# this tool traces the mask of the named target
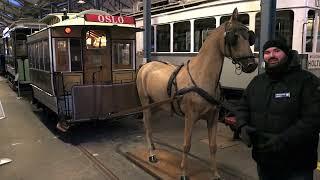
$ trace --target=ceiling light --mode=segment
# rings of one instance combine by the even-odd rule
[[[87,3],[83,0],[80,0],[76,3],[82,4]]]

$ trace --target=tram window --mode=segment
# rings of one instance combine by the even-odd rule
[[[276,14],[276,26],[275,35],[277,39],[280,39],[286,42],[290,49],[292,47],[293,27],[294,16],[294,12],[290,10],[284,10],[282,11],[277,11]],[[258,13],[256,15],[255,32],[256,36],[254,48],[254,51],[259,51],[260,45],[260,35],[261,19],[261,15],[262,14]]]
[[[38,52],[39,60],[39,69],[44,70],[44,62],[43,49],[43,45],[42,41],[39,41],[38,43],[39,49],[38,50],[39,54]]]
[[[313,31],[315,19],[315,11],[313,10],[309,10],[308,13],[307,27],[306,42],[306,47],[305,51],[308,52],[312,52],[313,46]]]
[[[71,71],[82,71],[81,54],[81,44],[79,39],[70,39],[70,45],[71,61]]]
[[[27,56],[27,51],[26,40],[26,36],[25,34],[17,33],[15,39],[16,37],[16,43],[15,41],[16,49],[16,56]]]
[[[9,53],[6,55],[12,56],[13,54],[13,40],[14,39],[10,38],[8,40],[8,49],[7,53]]]
[[[210,31],[212,31],[215,27],[216,29],[216,22],[215,18],[209,18],[205,19],[199,19],[194,21],[194,50],[195,52],[199,51],[205,39],[208,35]]]
[[[32,68],[36,68],[36,44],[32,44],[32,54],[33,60],[32,58],[33,64]]]
[[[249,15],[247,14],[239,14],[238,18],[239,22],[240,22],[246,26],[249,26]],[[227,15],[229,16],[222,16],[220,19],[220,24],[221,24],[229,20],[230,20],[231,15]]]
[[[174,30],[173,37],[173,49],[174,47],[173,51],[178,52],[190,52],[190,42],[191,38],[190,29],[190,21],[184,21],[186,22],[182,22],[174,23],[173,32]]]
[[[28,47],[28,53],[29,51],[28,56],[28,61],[29,59],[28,63],[29,61],[29,67],[32,68],[33,67],[33,63],[32,59],[33,59],[32,55],[31,51],[32,53],[32,47],[31,46],[33,45],[29,44]]]
[[[151,26],[151,52],[154,52],[154,26]]]
[[[320,22],[318,25],[317,39],[317,41],[316,52],[320,52]]]
[[[50,54],[49,50],[49,47],[48,40],[44,40],[43,43],[44,60],[44,70],[49,71],[50,71],[50,59],[49,52]]]
[[[112,55],[113,63],[112,65],[113,69],[132,69],[132,47],[131,43],[121,42],[113,42],[112,47]]]
[[[28,44],[28,51],[29,65],[30,68],[33,68],[33,63],[34,65],[33,60],[33,44]]]
[[[56,39],[55,47],[56,51],[55,53],[56,61],[56,71],[69,71],[69,63],[68,46],[68,39]]]
[[[106,33],[104,31],[96,30],[88,30],[86,34],[86,45],[87,49],[102,48],[106,48],[107,44],[107,40]]]
[[[157,44],[156,49],[157,47],[157,52],[169,52],[170,50],[170,25],[168,24],[164,24],[166,25],[158,25],[157,28],[156,32],[157,36]]]
[[[40,62],[39,64],[40,59],[39,54],[39,44],[37,43],[35,43],[35,68],[38,69],[39,69],[39,66]]]

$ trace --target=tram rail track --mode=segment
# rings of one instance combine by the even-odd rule
[[[120,180],[118,176],[116,175],[108,168],[99,160],[93,155],[83,146],[81,144],[76,146],[86,157],[87,158],[94,164],[94,167],[102,173],[106,179],[116,180]]]

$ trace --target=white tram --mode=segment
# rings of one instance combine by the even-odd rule
[[[225,21],[229,19],[233,9],[237,7],[239,11],[241,21],[251,30],[255,31],[256,37],[256,42],[252,49],[257,55],[259,51],[260,23],[261,21],[260,6],[260,0],[226,0],[204,1],[180,1],[177,3],[173,3],[160,7],[155,7],[151,9],[152,41],[152,59],[171,62],[176,64],[180,64],[196,55],[200,48],[209,31],[217,27]],[[320,77],[319,67],[320,69],[320,30],[319,25],[320,5],[319,0],[277,0],[276,25],[276,36],[284,39],[292,49],[296,50],[301,54],[308,54],[308,62],[302,62],[303,66],[313,72]],[[258,72],[257,70],[250,74],[243,73],[238,75],[233,64],[226,60],[224,64],[221,80],[222,87],[229,89],[243,89]],[[142,51],[143,47],[143,33],[137,33],[137,51]],[[137,19],[137,26],[142,28],[143,24],[142,11],[133,14]]]
[[[137,95],[135,83],[136,71],[135,47],[136,32],[142,30],[135,27],[135,18],[127,16],[112,16],[103,11],[95,10],[87,10],[77,14],[73,13],[63,14],[50,14],[40,21],[45,23],[49,26],[29,36],[27,41],[28,45],[30,68],[30,76],[34,100],[58,115],[60,121],[71,123],[101,119],[107,119],[109,115],[122,110],[138,106],[139,102]]]

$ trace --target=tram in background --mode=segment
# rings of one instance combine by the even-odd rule
[[[41,22],[48,24],[48,27],[30,35],[27,40],[29,56],[30,77],[34,100],[42,106],[58,115],[59,121],[57,127],[64,131],[71,123],[94,120],[106,119],[113,114],[122,110],[139,106],[140,103],[137,94],[135,82],[136,72],[136,32],[143,30],[135,27],[135,18],[127,16],[112,16],[103,11],[97,10],[87,10],[79,13],[50,14],[42,19]]]
[[[5,71],[5,65],[4,50],[4,45],[2,39],[2,34],[0,34],[0,40],[1,38],[0,43],[0,75],[4,75]]]
[[[255,44],[252,48],[258,58],[259,51],[261,18],[260,7],[260,0],[217,0],[215,1],[186,1],[189,3],[183,3],[184,1],[168,4],[164,6],[151,8],[152,42],[152,60],[168,61],[177,64],[181,64],[196,55],[209,32],[230,18],[233,9],[237,7],[240,14],[239,19],[244,24],[251,30],[255,31],[256,36],[256,40]],[[303,57],[302,66],[314,73],[319,77],[320,75],[320,42],[319,15],[320,13],[319,0],[281,0],[277,1],[276,22],[276,37],[280,37],[287,42],[287,44],[299,53]],[[220,81],[223,88],[232,94],[236,92],[237,99],[241,94],[242,90],[246,87],[252,78],[258,74],[258,70],[250,74],[242,73],[239,75],[231,61],[225,59]],[[143,47],[143,33],[137,33],[137,52],[142,51]],[[142,11],[133,14],[137,21],[137,27],[143,27]]]
[[[19,84],[23,85],[27,85],[30,83],[29,70],[29,65],[28,58],[26,40],[27,42],[27,35],[28,35],[45,27],[46,25],[38,22],[38,20],[34,19],[28,19],[24,18],[17,21],[13,22],[10,26],[5,28],[3,32],[4,53],[5,59],[5,69],[8,80],[11,84],[13,89],[17,89]],[[26,87],[28,86],[23,86]]]

